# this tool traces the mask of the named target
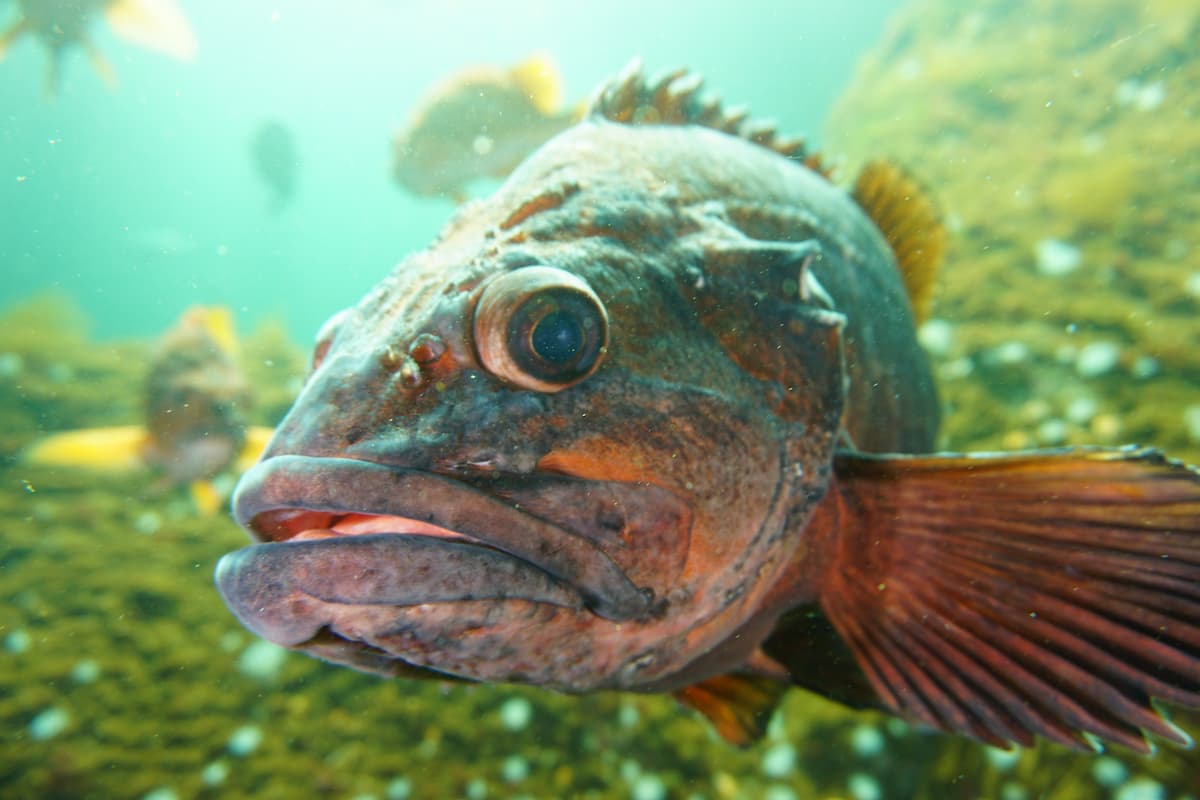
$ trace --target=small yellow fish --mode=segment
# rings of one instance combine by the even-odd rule
[[[465,199],[468,185],[479,178],[504,178],[532,151],[577,120],[581,109],[562,109],[562,78],[551,56],[537,53],[509,69],[486,66],[470,67],[454,74],[431,89],[394,141],[393,177],[404,189],[421,196],[448,196],[459,202]]]
[[[61,56],[68,47],[77,46],[83,48],[99,75],[112,87],[116,84],[115,69],[90,38],[89,30],[96,16],[103,15],[113,32],[128,41],[181,60],[190,60],[195,57],[197,47],[195,37],[185,16],[174,0],[16,0],[20,17],[0,34],[0,60],[4,57],[9,47],[23,35],[28,34],[40,40],[51,52],[44,86],[48,95],[54,95],[59,87]]]

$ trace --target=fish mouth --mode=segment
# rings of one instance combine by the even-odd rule
[[[517,599],[587,611],[614,622],[635,620],[649,611],[652,593],[638,588],[619,565],[593,542],[468,483],[426,471],[394,467],[356,459],[283,455],[264,460],[243,475],[234,498],[234,518],[260,542],[224,556],[216,567],[216,583],[227,605],[247,628],[279,644],[293,647],[314,637],[325,625],[321,611],[331,606],[407,606],[468,601]]]

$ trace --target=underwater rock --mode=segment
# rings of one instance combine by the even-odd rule
[[[1004,342],[1025,342],[1031,351],[1024,375],[1028,390],[1054,397],[1067,394],[1081,377],[1099,381],[1126,363],[1137,381],[1104,381],[1103,401],[1125,431],[1193,463],[1200,461],[1200,441],[1180,422],[1179,409],[1200,399],[1200,278],[1186,255],[1195,244],[1195,219],[1200,217],[1200,159],[1200,61],[1188,54],[1200,35],[1200,5],[1172,0],[1143,4],[1112,0],[1057,0],[1051,3],[1012,3],[990,0],[961,5],[947,0],[914,0],[893,18],[882,41],[860,64],[856,76],[830,116],[825,137],[834,156],[846,156],[842,174],[850,175],[886,141],[889,155],[919,177],[954,225],[933,313],[956,328],[956,353],[990,353]],[[968,371],[936,365],[946,413],[943,444],[956,450],[1000,447],[1012,426],[1005,423],[1025,396],[1004,389],[1004,376],[988,369]],[[1079,348],[1069,363],[1043,359],[1081,336],[1113,343],[1102,348]],[[1064,443],[1079,446],[1096,440],[1087,426],[1071,427]]]

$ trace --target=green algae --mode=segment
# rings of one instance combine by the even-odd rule
[[[1188,431],[1183,410],[1200,402],[1200,298],[1183,287],[1200,266],[1199,216],[1200,66],[1192,44],[1200,37],[1200,10],[1188,3],[1062,0],[1028,4],[989,2],[958,4],[930,0],[913,3],[893,21],[883,42],[863,63],[829,121],[828,140],[847,157],[846,172],[870,156],[892,157],[919,175],[942,206],[953,233],[934,313],[954,326],[952,352],[940,354],[943,397],[948,409],[942,445],[957,449],[1134,441],[1154,445],[1193,463],[1200,461],[1200,434]],[[1038,270],[1037,245],[1052,238],[1078,248],[1081,265],[1063,275]],[[1100,340],[1119,347],[1118,364],[1101,374],[1087,374],[1075,360],[1085,347]],[[1063,419],[1064,404],[1081,395],[1096,399],[1098,424],[1046,425]],[[998,344],[1016,341],[1028,347],[1028,358],[1006,370],[988,369],[985,354]],[[1041,415],[1027,413],[1033,397],[1044,400]]]

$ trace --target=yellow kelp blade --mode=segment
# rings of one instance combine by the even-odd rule
[[[195,320],[226,355],[233,359],[238,358],[239,350],[232,313],[229,308],[222,306],[203,307],[198,306],[189,309],[185,313]]]
[[[193,504],[198,513],[203,516],[211,516],[217,513],[223,506],[226,498],[212,481],[198,480],[190,483],[188,489]]]
[[[174,0],[115,0],[104,10],[107,22],[115,33],[126,40],[180,60],[189,61],[196,57],[197,43],[186,16]]]
[[[109,89],[115,89],[118,83],[115,70],[111,63],[97,47],[89,40],[84,40],[83,45],[85,50],[94,69]]]
[[[562,77],[555,60],[547,53],[538,52],[510,68],[509,73],[514,82],[522,88],[538,111],[547,116],[557,113],[562,106],[564,93]]]
[[[28,29],[28,21],[22,18],[2,33],[0,33],[0,60],[3,59],[12,43],[22,35]]]
[[[144,427],[137,425],[107,427],[63,432],[49,436],[31,445],[23,455],[24,462],[32,464],[78,467],[107,471],[124,471],[137,469],[144,466],[143,454],[148,440],[148,433]]]
[[[261,426],[249,426],[246,431],[246,437],[242,451],[234,465],[234,469],[239,474],[249,469],[261,456],[274,432],[273,428]]]

